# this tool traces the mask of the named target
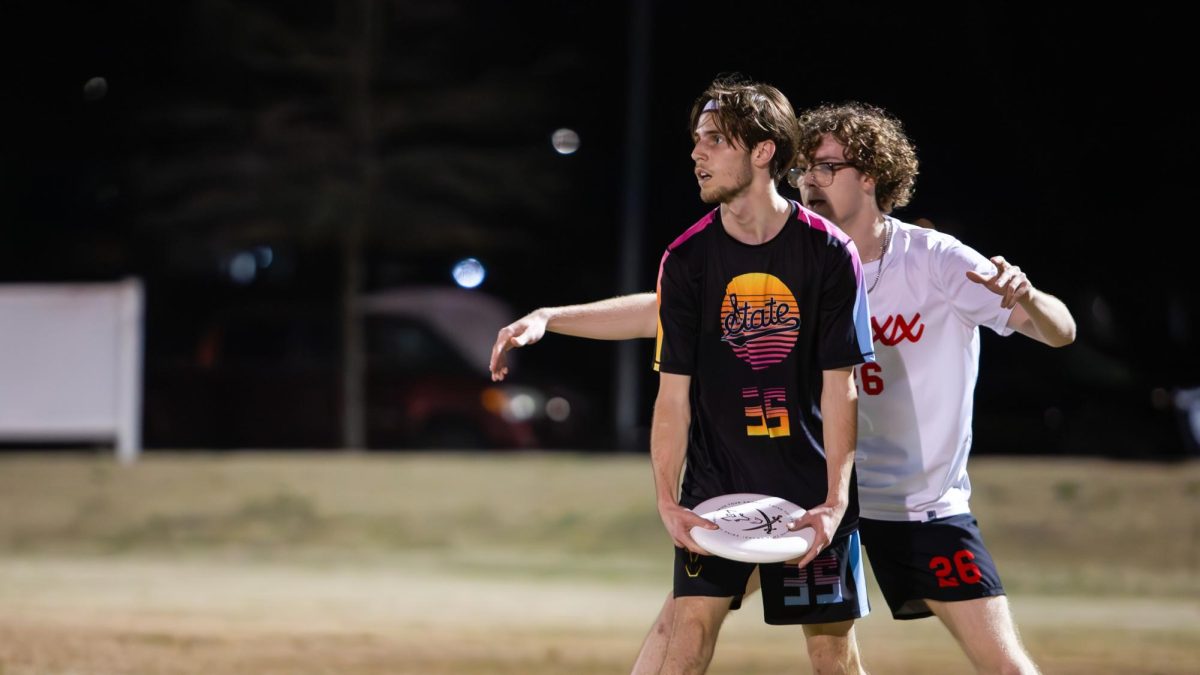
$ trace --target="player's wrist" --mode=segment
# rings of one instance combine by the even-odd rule
[[[1017,299],[1017,303],[1024,309],[1029,310],[1036,306],[1040,292],[1036,288],[1029,284],[1027,292],[1023,294]]]
[[[849,503],[848,498],[831,498],[833,499],[828,499],[821,505],[831,510],[840,517],[847,510]]]

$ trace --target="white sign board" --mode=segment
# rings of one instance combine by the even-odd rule
[[[76,284],[0,284],[0,439],[7,441],[112,441],[122,462],[133,462],[140,449],[143,326],[143,287],[138,279],[116,283]]]

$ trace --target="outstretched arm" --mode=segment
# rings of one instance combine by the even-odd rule
[[[618,340],[655,336],[657,331],[657,302],[654,292],[621,296],[586,304],[538,309],[499,330],[492,352],[490,366],[493,381],[502,381],[508,372],[506,353],[512,349],[534,344],[542,338],[547,330],[555,333],[595,339]]]
[[[1057,298],[1034,288],[1020,268],[1007,262],[1003,257],[997,256],[990,259],[997,267],[997,273],[989,278],[971,270],[965,273],[972,282],[981,284],[1002,297],[1001,307],[1014,309],[1007,323],[1013,330],[1052,347],[1066,346],[1074,342],[1076,331],[1075,322],[1068,308]]]

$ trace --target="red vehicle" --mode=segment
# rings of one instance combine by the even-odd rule
[[[595,440],[587,427],[593,411],[582,395],[556,383],[517,385],[491,383],[486,367],[496,331],[514,318],[503,302],[480,292],[443,288],[414,288],[375,293],[361,300],[366,351],[365,408],[368,448],[580,448]],[[337,315],[274,304],[224,313],[209,324],[187,363],[147,364],[145,405],[146,445],[152,447],[275,448],[324,448],[341,446],[342,400],[340,325]]]

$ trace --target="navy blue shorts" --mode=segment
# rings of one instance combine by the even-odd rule
[[[858,531],[836,539],[805,568],[783,563],[763,564],[744,563],[713,556],[699,556],[679,547],[675,549],[674,596],[731,597],[731,609],[738,609],[749,578],[756,566],[759,567],[765,623],[776,625],[833,623],[865,617],[869,611]]]
[[[976,520],[971,514],[961,514],[922,522],[896,522],[860,518],[859,525],[863,540],[875,577],[895,619],[917,619],[933,615],[926,599],[949,602],[1005,595],[994,561],[984,545]]]

